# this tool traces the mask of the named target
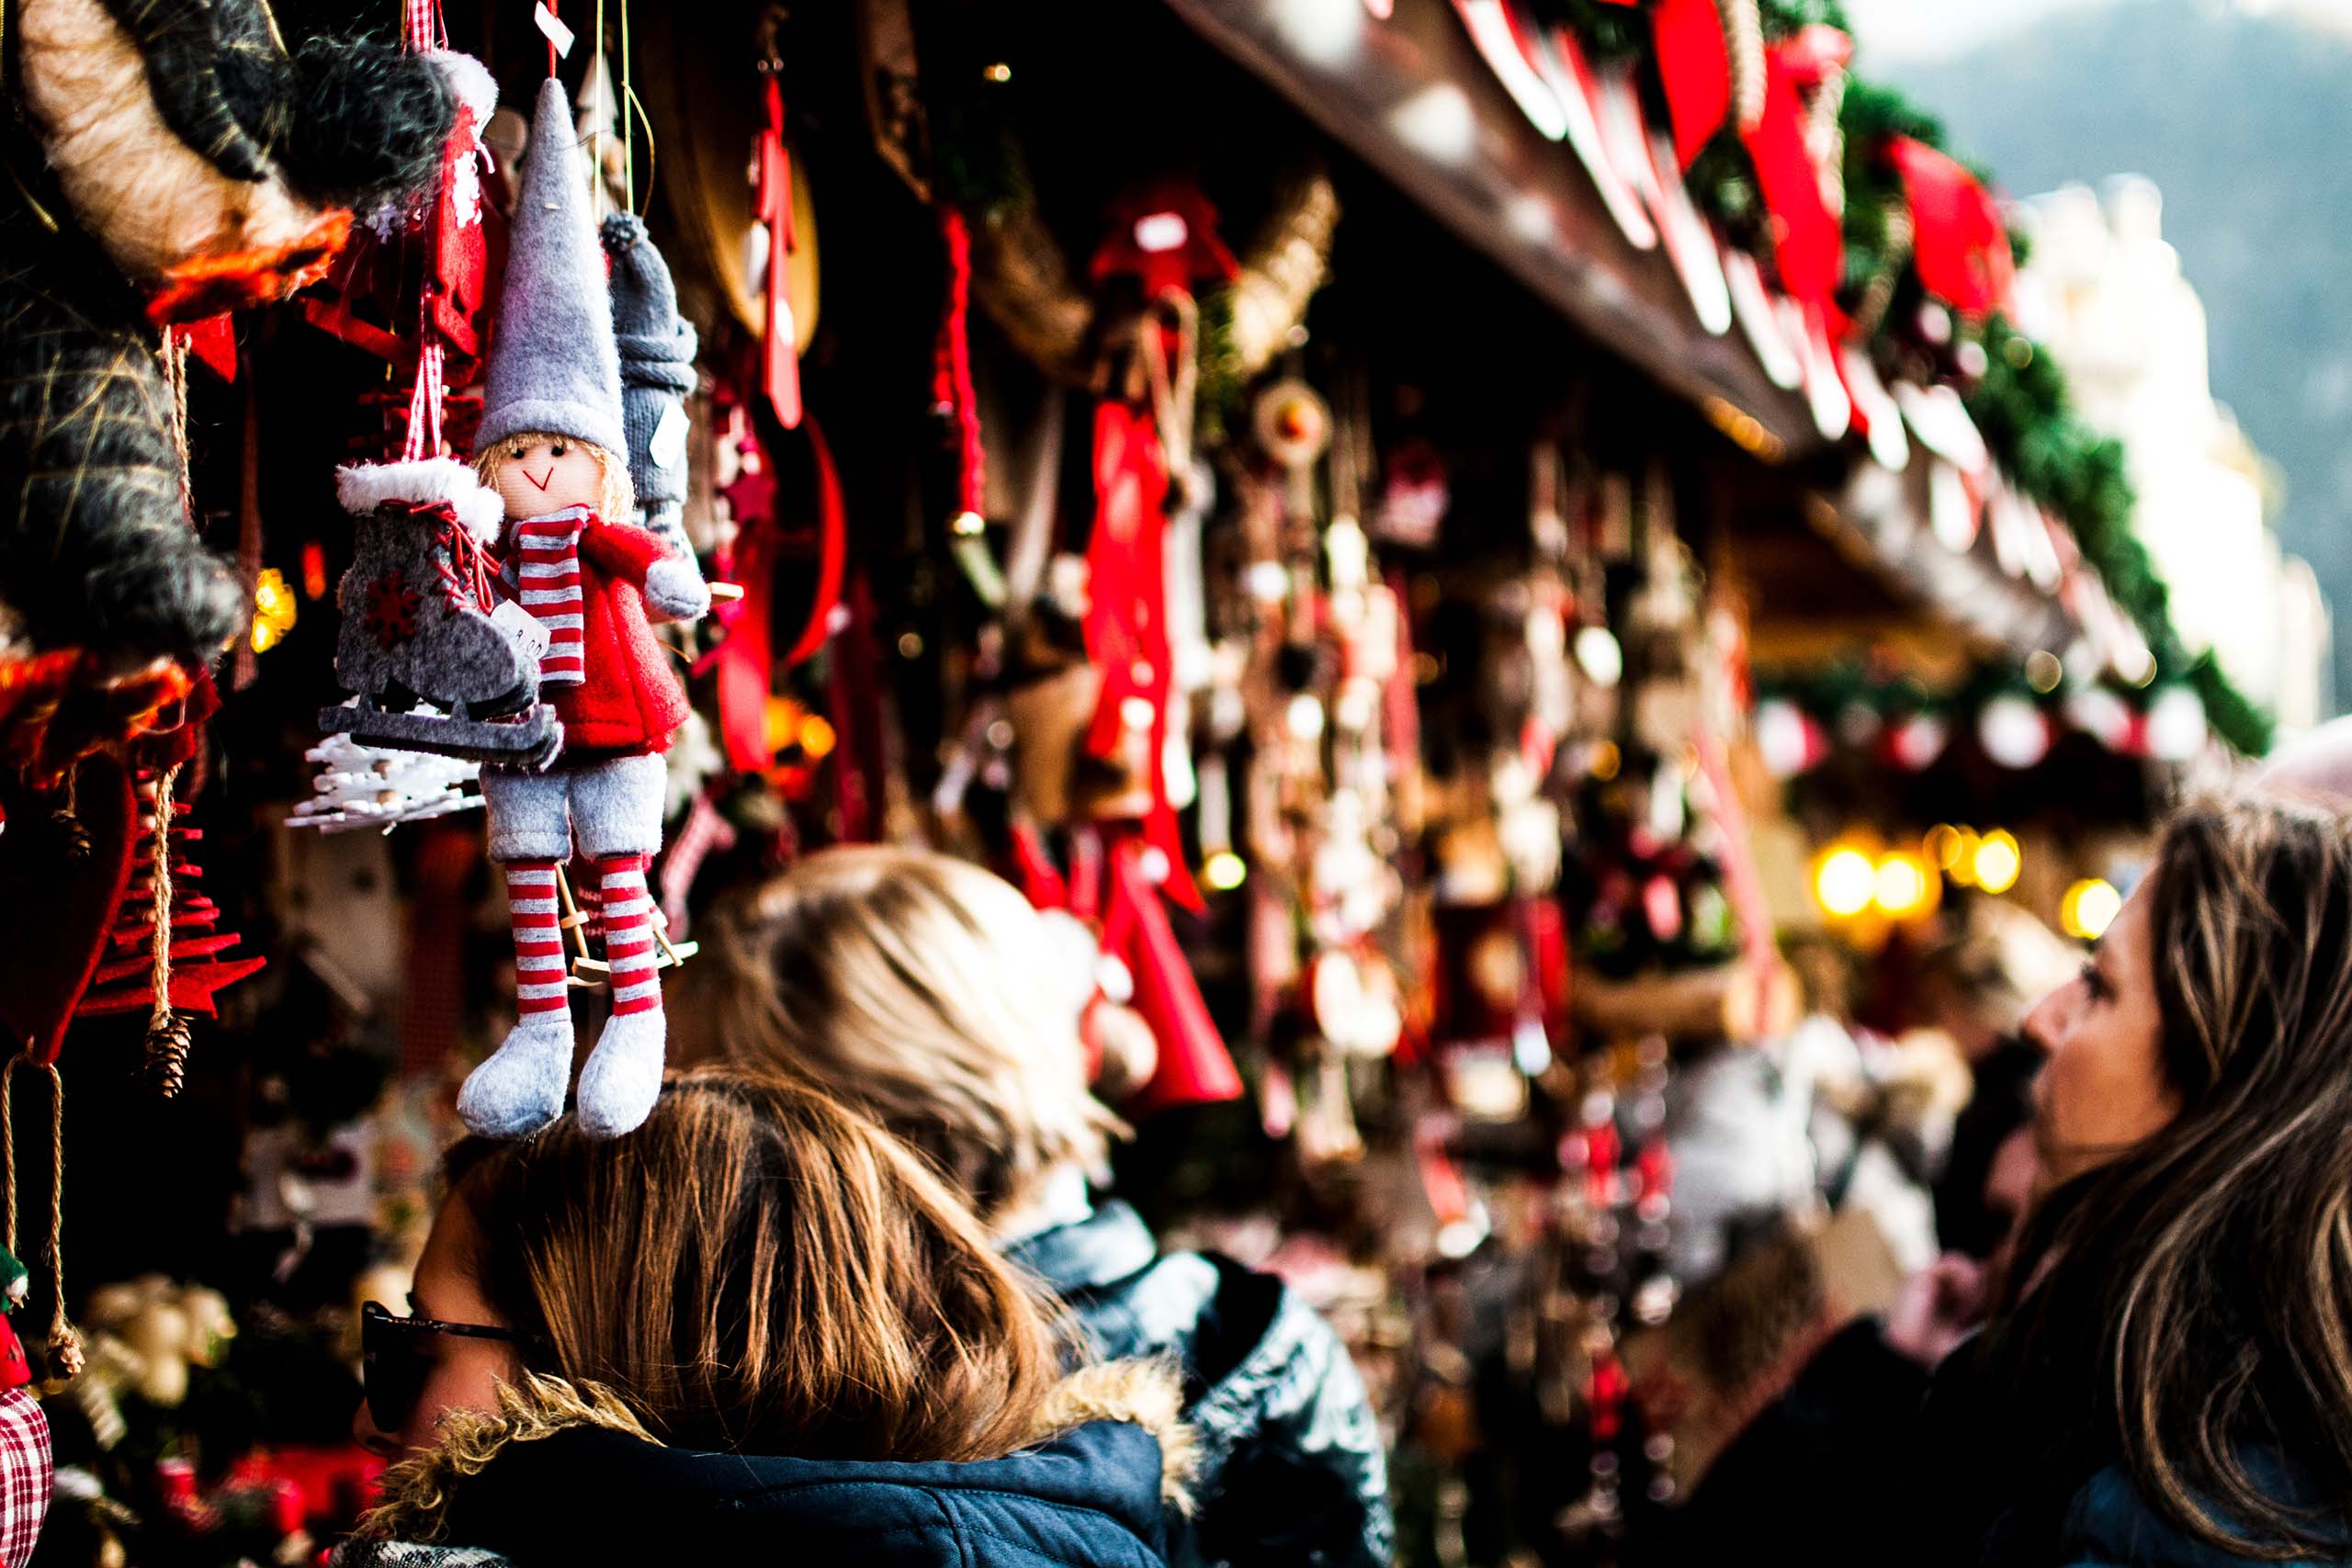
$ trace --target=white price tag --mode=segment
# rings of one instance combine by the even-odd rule
[[[539,0],[534,9],[534,21],[540,31],[554,46],[559,57],[567,58],[574,41],[574,33],[552,13],[543,0]]]
[[[541,658],[550,645],[550,632],[520,604],[511,601],[499,603],[490,618],[515,645],[535,660]]]
[[[656,468],[665,470],[676,469],[684,460],[690,421],[682,406],[673,402],[666,406],[648,444],[648,457]]]

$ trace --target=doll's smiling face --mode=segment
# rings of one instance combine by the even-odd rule
[[[493,481],[510,520],[543,516],[577,505],[598,508],[605,487],[603,459],[592,445],[573,437],[532,434],[513,436],[501,443]]]

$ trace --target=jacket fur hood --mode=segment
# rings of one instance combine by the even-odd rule
[[[439,1443],[391,1465],[379,1482],[383,1501],[360,1520],[359,1535],[379,1540],[431,1542],[442,1539],[453,1493],[512,1446],[540,1441],[582,1427],[599,1428],[659,1447],[659,1441],[613,1392],[598,1384],[526,1372],[519,1384],[501,1385],[496,1414],[453,1411],[445,1418]],[[1169,1361],[1135,1359],[1085,1367],[1067,1376],[1049,1392],[1030,1427],[1024,1447],[1046,1443],[1092,1422],[1120,1422],[1141,1427],[1158,1442],[1160,1455],[1160,1495],[1168,1507],[1190,1512],[1189,1484],[1198,1462],[1198,1441],[1182,1418],[1182,1376]]]

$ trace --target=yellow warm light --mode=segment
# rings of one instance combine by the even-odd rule
[[[1622,756],[1618,746],[1612,741],[1603,739],[1594,748],[1589,770],[1594,779],[1606,783],[1616,777],[1622,767]]]
[[[1951,863],[1942,868],[1950,880],[1957,886],[1976,886],[1975,857],[1982,841],[1973,829],[1962,826],[1951,829],[1953,836],[1951,846],[1954,857]],[[1939,841],[1935,856],[1940,864],[1940,853],[1944,846]]]
[[[1202,879],[1211,889],[1221,892],[1232,890],[1241,886],[1248,874],[1248,866],[1239,855],[1229,850],[1215,852],[1207,857],[1203,866]]]
[[[2006,830],[1996,829],[1983,836],[1974,848],[1971,859],[1974,881],[1983,890],[1996,895],[2005,893],[2016,884],[2021,868],[2021,854],[2016,839]]]
[[[2075,882],[2064,894],[2061,907],[2061,924],[2066,934],[2078,940],[2092,941],[2101,937],[2120,910],[2123,901],[2121,894],[2105,879],[2092,878]]]
[[[1904,852],[1891,852],[1880,859],[1873,870],[1872,900],[1889,918],[1905,919],[1922,913],[1936,903],[1939,884],[1935,871],[1918,856]]]
[[[827,719],[812,713],[801,717],[797,727],[797,737],[798,745],[803,753],[812,761],[822,759],[833,750],[836,742],[836,731]]]
[[[1940,825],[1928,830],[1923,840],[1922,849],[1926,859],[1941,871],[1950,872],[1959,867],[1967,855],[1967,845],[1962,830],[1951,825]]]
[[[1855,848],[1846,847],[1828,851],[1816,863],[1814,879],[1814,893],[1822,908],[1833,917],[1847,918],[1860,914],[1872,902],[1877,887],[1877,868],[1869,856]]]
[[[254,606],[250,636],[254,652],[266,652],[278,644],[297,622],[297,598],[281,570],[272,568],[259,572],[254,588]]]

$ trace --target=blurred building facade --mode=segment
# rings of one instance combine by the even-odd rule
[[[2225,671],[2254,699],[2271,709],[2284,735],[2306,728],[2334,713],[2331,614],[2309,564],[2284,551],[2269,523],[2285,498],[2283,484],[2210,388],[2206,312],[2174,249],[2162,236],[2162,197],[2151,181],[2126,175],[2098,191],[2075,185],[2023,203],[2019,221],[2031,243],[2029,263],[2019,273],[2014,307],[2018,324],[2057,356],[2086,421],[2124,442],[2138,498],[2135,528],[2170,592],[2175,626],[2191,651],[2211,650]]]

